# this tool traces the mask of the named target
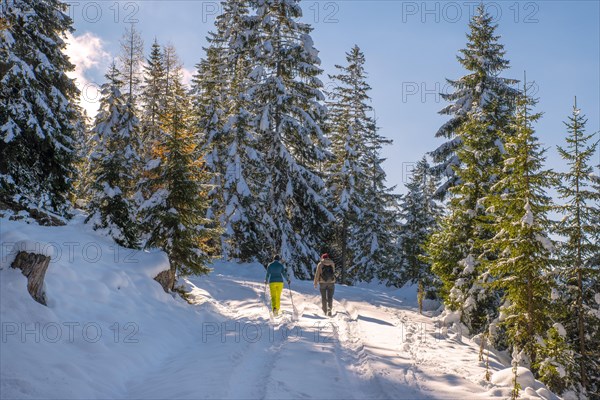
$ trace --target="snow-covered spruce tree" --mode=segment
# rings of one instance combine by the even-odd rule
[[[166,68],[167,80],[164,96],[164,107],[160,117],[160,128],[163,133],[162,139],[153,147],[154,159],[147,164],[142,188],[147,200],[141,206],[142,223],[148,235],[146,246],[162,248],[168,255],[173,274],[203,274],[210,271],[206,266],[210,259],[209,255],[212,251],[211,243],[215,241],[218,232],[206,226],[211,222],[205,218],[208,205],[206,184],[208,180],[201,159],[191,125],[191,101],[182,82],[181,68],[176,61],[173,47],[167,47],[164,52],[166,65],[176,66]]]
[[[484,249],[483,245],[495,235],[494,209],[486,209],[482,203],[489,194],[499,172],[498,159],[501,155],[495,143],[495,135],[489,134],[489,127],[485,108],[470,110],[467,121],[460,127],[461,145],[455,152],[461,164],[453,167],[459,183],[450,188],[451,197],[447,208],[449,212],[440,220],[440,229],[429,238],[427,246],[428,260],[432,266],[432,270],[441,280],[440,293],[449,309],[460,311],[462,321],[471,332],[483,332],[497,313],[499,302],[498,294],[488,286],[491,277],[484,262],[495,257],[493,253]]]
[[[486,125],[487,129],[483,134],[496,136],[496,146],[503,147],[497,132],[505,130],[508,120],[514,109],[514,102],[519,90],[512,88],[518,81],[500,77],[501,72],[509,68],[509,62],[505,57],[504,46],[498,42],[499,36],[494,34],[498,25],[494,25],[492,16],[486,13],[483,2],[477,9],[475,14],[469,24],[468,42],[465,49],[460,50],[461,55],[457,56],[458,61],[470,73],[456,80],[446,79],[453,92],[441,94],[442,98],[450,103],[439,112],[443,115],[448,115],[452,117],[438,129],[436,136],[448,140],[430,153],[435,164],[431,167],[433,172],[444,179],[435,196],[442,199],[446,197],[449,188],[459,183],[460,179],[456,176],[455,167],[463,163],[456,154],[462,143],[461,132],[463,125],[467,124],[473,109],[482,108],[487,110],[485,114],[478,114],[478,118],[483,118],[482,125]]]
[[[166,81],[167,81],[162,49],[157,40],[155,40],[151,47],[150,54],[144,66],[144,72],[139,101],[141,107],[140,120],[141,130],[142,156],[145,161],[151,160],[152,155],[152,149],[158,141],[162,140],[162,132],[160,129],[160,117],[164,108],[164,98]]]
[[[373,150],[369,145],[375,125],[374,119],[369,115],[372,111],[369,94],[370,87],[366,81],[367,75],[364,68],[365,58],[359,47],[355,45],[346,55],[347,66],[336,65],[339,73],[328,77],[338,85],[328,94],[331,100],[327,103],[329,108],[328,136],[331,142],[332,158],[326,162],[327,182],[330,206],[335,218],[330,233],[333,237],[331,246],[341,272],[340,277],[342,282],[350,282],[360,279],[373,279],[373,271],[383,271],[388,265],[375,263],[374,256],[375,251],[384,251],[377,245],[365,245],[368,240],[380,243],[379,231],[390,231],[390,226],[368,226],[372,221],[366,217],[373,210],[367,210],[367,206],[375,206],[372,200],[373,176],[371,163]],[[385,195],[380,199],[384,204],[386,200]]]
[[[82,208],[87,201],[92,181],[90,174],[90,158],[94,148],[93,134],[90,132],[91,120],[84,109],[81,113],[82,118],[76,125],[76,131],[74,143],[75,160],[74,164],[75,170],[73,181],[72,203]]]
[[[214,221],[220,221],[223,208],[223,202],[220,189],[222,185],[222,171],[217,170],[220,158],[223,153],[223,147],[219,145],[219,136],[221,135],[223,123],[222,119],[224,104],[224,93],[226,89],[226,79],[221,70],[224,62],[222,57],[223,53],[222,48],[209,46],[206,50],[206,58],[201,60],[196,66],[197,71],[193,78],[191,91],[192,99],[192,122],[195,132],[196,139],[201,151],[204,155],[205,167],[211,175],[210,183],[212,187],[208,195],[210,203],[208,208],[206,217]]]
[[[66,216],[70,207],[67,200],[72,186],[70,177],[74,171],[73,139],[80,116],[76,105],[79,94],[73,80],[67,77],[66,72],[75,69],[65,54],[65,34],[72,31],[72,21],[65,13],[67,5],[57,0],[40,1],[30,0],[14,0],[4,5],[2,14],[7,28],[0,31],[0,200],[15,209],[38,209]]]
[[[494,33],[496,26],[481,5],[470,23],[469,41],[466,49],[461,50],[462,57],[458,57],[460,63],[471,73],[456,81],[448,81],[456,90],[444,98],[454,102],[440,112],[454,116],[438,131],[437,136],[451,139],[432,153],[433,161],[439,163],[432,168],[432,173],[446,175],[447,179],[437,190],[436,197],[442,197],[450,193],[449,211],[440,224],[440,230],[430,237],[427,251],[433,270],[442,280],[441,295],[451,310],[460,310],[462,321],[472,331],[479,332],[485,329],[489,320],[496,312],[498,296],[487,284],[491,278],[482,262],[489,258],[493,259],[495,255],[489,252],[485,254],[482,245],[495,234],[493,212],[482,207],[482,202],[489,193],[501,168],[504,138],[510,136],[510,118],[513,112],[517,90],[509,87],[517,81],[498,77],[499,73],[508,68],[508,61],[503,58],[504,50]]]
[[[400,259],[399,249],[397,245],[397,235],[400,229],[398,210],[399,196],[394,194],[395,187],[387,187],[386,182],[386,174],[383,168],[383,163],[387,160],[380,155],[384,145],[389,145],[393,142],[379,134],[379,128],[373,123],[366,139],[368,151],[364,166],[368,184],[366,188],[364,211],[360,223],[356,227],[358,233],[354,235],[357,240],[351,247],[361,249],[360,253],[369,257],[354,257],[349,275],[354,276],[361,281],[371,281],[375,276],[380,277],[383,271],[393,267]]]
[[[407,193],[403,196],[400,205],[400,215],[402,219],[402,223],[399,235],[400,263],[390,270],[388,282],[395,286],[400,287],[406,283],[418,284],[426,292],[432,292],[437,280],[435,276],[431,271],[431,265],[425,261],[425,245],[429,236],[437,229],[438,220],[442,217],[442,207],[434,200],[433,196],[439,184],[439,178],[430,174],[430,165],[424,156],[416,165],[412,172],[411,180],[406,185]]]
[[[515,116],[511,118],[509,133],[503,133],[506,151],[499,180],[492,188],[490,196],[485,200],[485,205],[494,211],[496,235],[485,243],[486,250],[497,256],[483,263],[494,277],[492,285],[503,293],[503,302],[497,322],[506,329],[506,333],[513,355],[519,359],[520,364],[531,368],[536,374],[542,361],[539,344],[550,327],[549,319],[551,294],[553,284],[551,252],[554,246],[548,235],[550,223],[547,215],[552,206],[550,198],[546,195],[547,189],[555,183],[552,173],[543,169],[545,157],[532,125],[542,114],[530,112],[536,102],[527,96],[526,91],[517,100]]]
[[[322,130],[327,110],[323,104],[322,83],[317,77],[323,72],[318,66],[320,62],[310,34],[312,27],[299,21],[302,12],[297,0],[258,0],[256,13],[259,36],[254,53],[255,68],[253,75],[257,82],[251,90],[256,108],[253,121],[258,125],[260,148],[264,151],[267,168],[267,174],[264,188],[258,197],[267,201],[266,211],[259,224],[268,227],[266,231],[265,252],[260,255],[260,261],[267,262],[269,253],[279,253],[293,269],[295,276],[299,278],[307,278],[318,258],[318,250],[321,245],[324,229],[333,217],[328,210],[324,196],[324,183],[317,171],[317,165],[326,158],[328,142]]]
[[[559,153],[569,166],[568,172],[558,174],[561,182],[558,188],[559,197],[565,204],[558,208],[564,216],[558,226],[557,233],[567,240],[560,246],[560,260],[562,283],[561,293],[557,300],[565,306],[566,312],[561,321],[567,332],[567,340],[574,353],[578,367],[568,371],[574,374],[565,378],[569,380],[568,385],[577,391],[579,383],[583,392],[597,393],[600,388],[600,360],[596,351],[600,346],[600,316],[594,312],[597,308],[594,287],[598,287],[600,271],[592,259],[600,253],[600,244],[597,239],[600,229],[598,217],[600,213],[600,192],[593,187],[592,177],[593,167],[590,163],[598,147],[598,142],[588,143],[594,140],[594,134],[585,135],[586,119],[574,103],[572,115],[565,124],[567,129],[566,147],[557,146]]]
[[[112,238],[119,244],[126,247],[135,248],[139,246],[139,230],[136,220],[136,207],[132,199],[136,181],[133,173],[139,169],[139,122],[136,117],[128,95],[122,94],[121,89],[124,84],[114,63],[106,75],[107,82],[102,85],[99,112],[95,118],[93,129],[95,147],[91,157],[90,171],[93,181],[90,192],[89,214],[87,221],[93,223],[94,229],[105,229]]]
[[[224,12],[216,18],[216,31],[208,37],[212,57],[207,60],[215,64],[207,70],[219,71],[217,78],[221,80],[220,107],[216,123],[211,120],[204,122],[207,133],[204,150],[208,155],[208,163],[217,181],[211,193],[212,203],[211,214],[217,217],[223,231],[221,242],[223,257],[245,260],[255,259],[264,249],[263,228],[259,223],[265,211],[261,211],[265,201],[258,197],[265,180],[264,176],[265,166],[259,150],[256,134],[256,123],[252,116],[254,106],[251,100],[251,94],[249,90],[255,82],[253,78],[253,50],[256,43],[257,31],[253,29],[254,18],[249,16],[249,1],[228,0],[222,3]],[[211,125],[217,125],[211,135],[210,131]],[[212,117],[206,112],[205,120]],[[263,254],[263,258],[271,255]]]

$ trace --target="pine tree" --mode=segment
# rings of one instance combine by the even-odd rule
[[[264,213],[260,208],[265,202],[257,197],[264,182],[264,165],[258,146],[255,123],[252,118],[253,107],[250,90],[255,81],[252,76],[254,66],[252,51],[256,41],[257,31],[253,29],[254,18],[249,16],[249,1],[223,1],[223,13],[216,18],[216,32],[211,34],[208,39],[210,44],[205,72],[210,72],[198,82],[210,89],[212,83],[206,79],[214,80],[220,92],[200,121],[207,134],[204,146],[209,158],[208,163],[216,181],[211,195],[212,201],[211,214],[217,217],[223,230],[221,241],[222,255],[226,258],[235,258],[243,260],[251,260],[263,251],[264,243],[262,236],[263,228],[258,224]]]
[[[99,112],[95,119],[92,131],[95,135],[93,139],[96,144],[91,160],[90,168],[93,179],[89,209],[89,215],[86,221],[91,221],[95,229],[105,229],[110,236],[120,245],[133,248],[138,247],[139,234],[136,219],[136,208],[132,198],[135,187],[136,178],[132,173],[137,170],[140,159],[137,153],[140,145],[138,141],[139,135],[139,124],[128,96],[120,92],[124,84],[120,78],[120,74],[113,63],[106,76],[107,82],[101,86],[101,98]]]
[[[224,105],[223,96],[226,89],[226,80],[222,72],[223,58],[223,50],[219,47],[207,47],[206,52],[206,58],[196,65],[197,70],[192,82],[192,89],[193,125],[196,133],[197,141],[203,153],[206,166],[211,175],[210,184],[212,188],[209,192],[210,205],[207,211],[207,218],[218,221],[222,220],[223,201],[221,193],[223,172],[220,166],[220,159],[224,151],[223,146],[219,144],[223,123],[222,117]]]
[[[68,196],[72,189],[71,177],[74,171],[73,140],[80,116],[76,105],[79,94],[73,80],[65,74],[75,68],[64,53],[66,32],[72,32],[72,20],[65,14],[67,5],[57,0],[40,1],[28,0],[14,0],[5,5],[3,18],[7,27],[0,32],[0,200],[15,209],[40,209],[61,215],[67,215],[70,208]]]
[[[553,284],[551,252],[554,246],[548,235],[550,223],[547,215],[551,207],[551,200],[546,194],[548,188],[555,184],[551,172],[542,169],[546,158],[532,126],[542,114],[530,112],[536,102],[525,93],[517,99],[517,112],[511,120],[509,133],[504,135],[505,146],[504,165],[499,181],[495,184],[490,195],[486,200],[486,206],[495,210],[496,235],[485,244],[486,249],[498,257],[484,263],[494,277],[493,286],[501,290],[503,294],[503,304],[500,308],[499,322],[505,329],[513,354],[520,354],[522,358],[520,362],[536,372],[541,361],[538,339],[544,337],[549,327],[548,317],[551,291]]]
[[[385,249],[394,241],[387,235],[392,229],[380,217],[389,217],[388,204],[390,198],[386,187],[379,185],[385,181],[385,174],[380,167],[379,144],[390,143],[377,135],[375,120],[368,114],[372,112],[369,94],[370,87],[366,81],[366,73],[364,68],[365,58],[359,47],[355,45],[346,55],[347,66],[335,66],[341,73],[329,76],[337,85],[330,94],[328,135],[332,143],[331,150],[334,156],[327,164],[328,180],[327,185],[330,189],[331,207],[336,220],[333,226],[333,250],[337,256],[342,282],[351,282],[357,280],[371,280],[375,275],[388,267],[385,256],[392,256]]]
[[[597,239],[600,228],[598,223],[600,192],[593,188],[592,174],[593,168],[590,162],[598,147],[598,142],[588,143],[595,135],[585,135],[586,118],[580,112],[575,101],[572,114],[565,124],[568,132],[566,149],[558,145],[559,155],[568,162],[569,172],[559,174],[561,183],[558,188],[559,197],[566,203],[558,208],[564,216],[557,229],[557,233],[566,238],[566,242],[560,247],[560,258],[565,289],[559,301],[566,306],[566,312],[562,321],[568,333],[568,342],[576,354],[575,360],[580,366],[574,372],[574,376],[570,376],[571,384],[580,383],[583,389],[594,392],[600,383],[597,379],[593,386],[590,377],[600,377],[600,361],[594,352],[600,345],[598,338],[600,331],[600,317],[593,312],[596,307],[594,286],[598,286],[600,270],[594,267],[593,258],[600,253],[600,244]]]
[[[141,86],[140,100],[142,112],[140,117],[141,131],[141,140],[143,147],[143,158],[147,161],[151,160],[152,149],[158,141],[162,140],[162,132],[160,129],[160,118],[164,110],[164,100],[165,86],[167,80],[162,48],[156,39],[152,45],[150,54],[144,66],[144,71],[143,82]]]
[[[265,250],[260,256],[260,261],[266,262],[271,253],[279,253],[292,267],[296,278],[307,278],[318,258],[318,248],[321,244],[324,228],[333,217],[327,208],[324,196],[324,183],[317,170],[318,164],[325,159],[328,142],[322,130],[327,109],[322,103],[324,97],[321,92],[322,83],[317,77],[323,72],[318,66],[320,62],[310,34],[312,27],[299,21],[302,12],[297,0],[265,0],[259,2],[256,11],[256,30],[260,33],[254,51],[257,66],[252,75],[258,81],[252,89],[252,100],[256,107],[253,121],[258,126],[259,146],[264,151],[267,168],[265,187],[258,196],[267,203],[260,225],[267,226]]]
[[[208,205],[206,181],[208,180],[193,133],[191,121],[191,101],[183,84],[181,69],[173,47],[166,47],[163,52],[165,61],[167,82],[164,88],[164,107],[160,117],[160,128],[163,133],[162,139],[153,148],[155,161],[147,165],[147,176],[142,185],[147,200],[141,205],[142,224],[150,230],[146,247],[159,247],[168,254],[172,274],[202,274],[210,272],[206,265],[213,250],[212,245],[218,232],[206,226],[211,222],[205,218]]]
[[[451,310],[460,310],[462,321],[473,332],[483,331],[497,311],[498,294],[488,286],[491,277],[484,265],[488,259],[494,259],[496,255],[483,249],[483,244],[494,235],[494,211],[485,208],[482,204],[500,172],[504,150],[503,143],[511,132],[510,118],[514,107],[514,98],[519,91],[508,86],[517,81],[498,77],[499,73],[508,67],[508,61],[503,58],[504,50],[494,33],[496,26],[481,5],[470,23],[469,42],[466,49],[461,50],[462,56],[457,59],[471,73],[457,81],[448,81],[457,90],[444,98],[455,102],[442,110],[441,114],[454,114],[453,118],[440,128],[437,135],[451,139],[432,153],[433,161],[439,163],[431,169],[435,175],[444,174],[449,178],[437,189],[436,197],[442,198],[450,192],[449,211],[440,224],[440,230],[431,236],[427,246],[428,260],[432,265],[432,270],[443,280],[440,293]]]
[[[82,110],[82,118],[76,126],[76,132],[74,144],[75,160],[74,164],[75,168],[75,173],[73,177],[73,187],[72,202],[82,208],[88,199],[90,188],[92,182],[90,174],[90,158],[94,148],[93,134],[90,131],[91,121],[85,110]]]
[[[460,64],[470,73],[457,80],[447,80],[448,84],[455,90],[451,93],[441,94],[443,99],[452,103],[441,109],[440,114],[453,116],[436,132],[436,137],[449,139],[430,154],[436,164],[431,168],[435,174],[446,179],[438,189],[436,196],[442,199],[446,197],[449,188],[459,183],[460,179],[454,171],[464,162],[456,154],[464,141],[461,134],[472,115],[471,111],[479,108],[486,110],[481,123],[487,127],[485,135],[496,135],[494,142],[501,150],[502,142],[496,133],[506,130],[507,121],[514,109],[514,101],[519,91],[511,87],[519,81],[500,77],[500,73],[509,68],[509,62],[505,57],[504,46],[498,42],[499,36],[495,35],[497,25],[493,25],[493,17],[487,13],[482,2],[469,24],[470,32],[467,36],[468,42],[465,49],[460,50],[461,55],[457,57]]]
[[[429,264],[424,260],[425,254],[425,245],[429,236],[437,229],[438,220],[442,215],[442,208],[433,198],[440,179],[430,174],[430,165],[424,156],[416,165],[412,172],[411,180],[406,185],[407,193],[403,196],[400,206],[400,215],[403,221],[399,235],[399,243],[401,258],[401,262],[397,267],[390,271],[388,282],[398,287],[402,286],[407,283],[417,284],[425,291],[431,293],[435,287],[436,279]]]
[[[397,234],[400,228],[398,214],[398,208],[399,196],[394,194],[395,187],[386,187],[386,174],[382,166],[386,159],[381,157],[381,151],[384,145],[390,145],[392,141],[380,135],[378,126],[373,123],[366,139],[368,151],[364,166],[368,184],[365,191],[366,202],[364,206],[364,211],[359,224],[354,228],[358,231],[353,235],[357,240],[351,247],[361,249],[352,261],[352,269],[349,274],[359,281],[370,281],[375,277],[399,262],[400,256],[397,252]]]

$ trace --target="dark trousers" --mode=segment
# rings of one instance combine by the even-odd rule
[[[332,309],[333,298],[335,287],[335,283],[320,283],[320,290],[322,298],[322,308],[324,313],[327,313],[328,309],[330,312]]]

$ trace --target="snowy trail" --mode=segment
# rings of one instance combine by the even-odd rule
[[[285,315],[274,322],[269,321],[262,278],[255,272],[246,276],[227,268],[209,276],[188,281],[191,300],[202,316],[204,311],[210,311],[213,318],[201,322],[197,342],[189,344],[181,353],[171,355],[162,362],[156,370],[129,383],[123,398],[212,398],[235,399],[243,398],[278,399],[326,398],[331,399],[425,399],[489,398],[494,395],[504,395],[506,391],[493,392],[493,385],[483,380],[484,369],[478,359],[479,345],[445,329],[437,329],[431,318],[417,313],[411,300],[368,288],[337,286],[334,304],[334,317],[323,317],[320,307],[320,296],[309,282],[294,282],[294,304],[302,314],[297,322],[292,320],[292,306],[287,287],[282,294],[282,309]],[[491,354],[491,366],[494,370],[504,368],[496,356]]]

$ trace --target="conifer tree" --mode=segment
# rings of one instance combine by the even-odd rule
[[[449,188],[459,183],[460,179],[455,172],[463,161],[458,157],[457,152],[463,141],[461,133],[473,114],[471,110],[486,109],[485,114],[479,114],[482,125],[488,127],[482,134],[495,136],[495,144],[502,150],[502,143],[497,133],[506,129],[508,118],[514,110],[514,100],[519,91],[511,87],[519,81],[498,76],[509,67],[509,61],[504,58],[505,53],[504,46],[498,42],[499,37],[495,33],[497,26],[493,24],[493,17],[486,10],[482,2],[477,9],[475,14],[469,24],[468,42],[465,49],[460,50],[461,55],[457,57],[458,61],[469,73],[457,80],[447,79],[447,83],[455,90],[451,93],[441,94],[442,98],[450,103],[438,113],[452,117],[438,129],[436,137],[449,139],[430,154],[435,164],[432,168],[433,172],[444,179],[436,194],[440,198],[445,198]]]
[[[216,31],[209,36],[209,66],[206,71],[219,71],[204,78],[212,79],[221,87],[215,112],[205,113],[201,121],[207,134],[204,146],[209,158],[208,163],[214,174],[215,184],[211,195],[212,201],[211,214],[217,218],[223,230],[223,236],[221,240],[222,254],[225,258],[235,258],[249,261],[264,252],[263,227],[258,223],[264,214],[261,208],[264,203],[258,196],[264,183],[264,167],[256,133],[256,125],[252,118],[253,106],[250,89],[255,82],[252,74],[254,66],[252,52],[256,41],[257,31],[253,29],[254,18],[249,16],[249,1],[223,1],[223,13],[217,17]],[[204,82],[199,82],[209,88],[212,82]]]
[[[223,122],[222,118],[224,105],[223,96],[226,89],[226,80],[222,71],[223,60],[223,52],[221,48],[209,46],[206,50],[206,58],[201,60],[196,66],[196,73],[193,78],[192,89],[193,125],[196,131],[197,140],[205,156],[206,169],[211,172],[211,184],[213,188],[209,193],[210,205],[207,211],[207,218],[216,220],[220,219],[223,208],[223,203],[220,189],[222,185],[222,170],[219,163],[220,158],[224,151],[219,142],[219,137],[222,131]]]
[[[75,105],[79,94],[73,80],[65,74],[75,68],[64,53],[66,32],[72,32],[72,20],[65,14],[67,5],[58,0],[39,1],[29,0],[16,0],[7,3],[3,9],[3,16],[6,28],[0,31],[0,200],[15,209],[40,209],[61,215],[67,215],[70,208],[68,196],[72,189],[71,177],[74,171],[74,137],[80,117],[78,109]]]
[[[600,244],[597,239],[600,229],[598,221],[600,192],[592,186],[593,167],[590,163],[598,147],[598,141],[589,143],[595,135],[586,135],[585,128],[587,120],[574,103],[572,115],[565,124],[567,129],[566,147],[557,146],[559,153],[569,166],[568,172],[558,174],[560,181],[558,188],[559,197],[566,203],[558,208],[564,216],[558,226],[557,233],[567,240],[560,247],[561,272],[564,288],[559,300],[566,308],[566,312],[561,321],[567,332],[567,341],[574,351],[578,368],[574,369],[574,376],[567,377],[572,385],[579,382],[584,390],[595,392],[599,386],[600,362],[595,351],[600,347],[600,317],[594,312],[597,307],[594,288],[598,286],[600,271],[592,258],[600,254]]]
[[[139,231],[136,220],[136,208],[132,198],[136,182],[133,173],[138,170],[140,159],[137,152],[140,146],[138,141],[139,135],[139,124],[128,96],[120,92],[124,84],[114,62],[106,76],[107,82],[101,86],[101,95],[100,108],[95,120],[93,128],[95,147],[91,157],[91,163],[90,168],[93,181],[87,221],[91,221],[95,229],[104,229],[119,244],[126,247],[135,248],[139,246]]]
[[[330,189],[331,208],[335,218],[332,231],[334,244],[332,248],[337,256],[338,266],[341,271],[340,277],[342,282],[373,277],[373,270],[380,271],[385,269],[385,265],[377,264],[374,259],[376,252],[383,251],[379,247],[380,238],[378,234],[379,226],[369,226],[380,222],[374,221],[377,203],[386,201],[385,196],[374,199],[375,178],[374,172],[379,166],[379,159],[373,156],[379,150],[372,147],[375,120],[369,115],[372,111],[369,94],[370,87],[366,81],[367,74],[364,68],[365,58],[359,47],[355,45],[346,55],[347,66],[336,65],[339,74],[329,76],[337,85],[330,94],[328,136],[332,144],[331,149],[333,156],[327,163],[328,180],[327,185]],[[385,231],[391,230],[386,226]]]
[[[265,252],[260,256],[262,262],[267,262],[269,253],[279,253],[292,267],[296,278],[307,278],[318,258],[318,248],[321,244],[324,228],[332,218],[323,195],[324,183],[317,171],[317,165],[325,159],[328,142],[323,133],[322,128],[327,109],[321,102],[325,99],[321,92],[322,83],[317,77],[323,72],[319,67],[320,62],[310,34],[312,27],[299,21],[302,12],[297,0],[265,0],[259,2],[256,11],[256,30],[260,33],[254,50],[256,66],[252,76],[258,81],[252,88],[252,100],[256,107],[253,120],[258,127],[259,147],[264,150],[267,169],[265,187],[258,196],[267,203],[260,224],[267,227]]]
[[[498,74],[508,67],[508,61],[503,58],[504,54],[503,46],[499,43],[491,17],[481,4],[469,25],[467,48],[462,50],[458,61],[471,73],[456,81],[449,81],[456,91],[444,97],[454,103],[442,110],[441,114],[452,114],[453,118],[441,127],[437,135],[451,139],[432,153],[433,160],[438,164],[432,168],[432,173],[446,175],[447,179],[437,190],[436,197],[442,198],[449,193],[449,211],[440,224],[440,229],[428,240],[427,251],[432,268],[442,281],[441,294],[450,310],[460,310],[462,321],[471,331],[478,332],[484,330],[497,311],[499,297],[488,284],[492,278],[484,265],[486,260],[496,258],[495,254],[484,251],[483,244],[495,235],[494,211],[485,208],[482,204],[500,173],[504,148],[503,142],[510,136],[510,120],[517,91],[509,86],[517,81],[499,77]]]
[[[486,206],[495,210],[497,234],[485,244],[485,249],[498,256],[485,262],[494,278],[493,286],[501,290],[503,294],[503,300],[498,321],[505,329],[514,357],[518,356],[520,363],[537,372],[541,361],[539,339],[544,337],[550,326],[548,318],[551,292],[553,284],[551,252],[554,246],[549,238],[550,222],[547,215],[551,207],[551,199],[546,195],[547,189],[555,183],[551,172],[542,169],[546,158],[532,126],[542,114],[530,112],[536,102],[527,96],[526,89],[517,101],[517,111],[510,124],[510,133],[504,135],[505,147],[504,166],[499,180],[492,189],[492,193],[486,200]]]
[[[483,202],[490,192],[495,176],[499,175],[498,159],[501,155],[495,143],[495,135],[490,135],[485,109],[471,110],[468,121],[460,127],[461,145],[455,152],[461,162],[460,166],[453,167],[460,183],[450,188],[451,197],[448,206],[448,212],[440,222],[440,228],[430,238],[427,245],[428,261],[432,264],[432,269],[442,282],[440,293],[451,310],[460,310],[462,322],[473,332],[482,332],[487,326],[490,319],[496,315],[499,298],[495,292],[489,288],[491,277],[485,265],[486,259],[496,257],[493,253],[485,251],[483,245],[495,235],[494,210],[484,207]]]
[[[399,235],[399,245],[401,258],[401,263],[391,270],[388,282],[398,287],[408,283],[418,284],[423,290],[429,292],[433,290],[436,279],[431,270],[431,265],[424,260],[425,252],[425,245],[429,236],[437,229],[438,220],[442,215],[442,207],[432,198],[438,185],[440,179],[430,174],[430,165],[424,156],[416,165],[412,172],[411,180],[406,185],[407,192],[402,198],[400,205],[400,215],[403,220]]]
[[[75,160],[74,164],[75,170],[73,181],[73,203],[80,207],[84,205],[88,199],[90,188],[92,182],[90,174],[90,160],[94,147],[93,135],[90,131],[91,121],[85,110],[83,110],[81,119],[76,126],[76,132],[74,144]]]
[[[380,135],[378,126],[373,123],[366,139],[368,151],[366,159],[365,168],[367,179],[365,212],[357,228],[359,232],[356,236],[358,240],[358,245],[362,250],[362,254],[369,254],[369,257],[357,258],[353,259],[353,267],[358,272],[357,277],[362,281],[371,281],[375,276],[379,276],[383,270],[389,269],[399,262],[400,257],[397,244],[397,233],[400,229],[398,213],[399,196],[394,194],[395,187],[387,187],[386,182],[386,174],[383,168],[383,163],[387,160],[380,155],[384,145],[390,145],[392,141]]]
[[[142,204],[141,213],[143,224],[149,231],[146,247],[158,247],[168,253],[172,274],[203,274],[210,270],[205,266],[209,261],[213,242],[218,232],[206,226],[211,222],[205,218],[208,205],[206,183],[208,179],[198,151],[198,144],[194,137],[191,122],[191,102],[182,81],[182,73],[173,47],[166,47],[164,52],[167,80],[164,89],[164,107],[160,117],[160,128],[163,133],[162,138],[153,148],[153,161],[146,168],[146,177],[142,184],[147,200]]]
[[[164,110],[164,100],[165,86],[167,80],[162,48],[156,39],[152,45],[150,54],[144,66],[144,71],[143,82],[141,86],[140,101],[142,110],[140,119],[141,129],[141,141],[143,145],[143,157],[145,161],[150,160],[153,148],[158,141],[162,140],[162,133],[160,129],[160,118]]]

